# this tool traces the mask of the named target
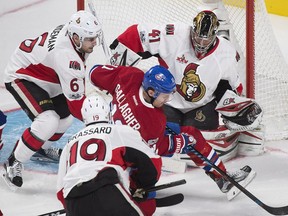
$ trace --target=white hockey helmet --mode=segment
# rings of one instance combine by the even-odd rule
[[[92,123],[99,122],[109,122],[110,118],[110,109],[109,105],[104,99],[104,98],[99,95],[92,95],[90,96],[85,98],[85,99],[82,106],[81,111],[84,123],[87,125]]]
[[[102,39],[103,35],[102,31],[102,27],[100,23],[95,16],[94,16],[89,12],[88,11],[80,10],[71,16],[70,20],[68,24],[68,33],[71,39],[75,33],[76,34],[78,35],[81,43],[79,47],[76,48],[81,48],[83,40],[86,38],[91,38],[96,37],[97,41],[97,45],[98,45],[102,44]]]

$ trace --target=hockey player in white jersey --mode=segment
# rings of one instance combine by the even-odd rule
[[[215,14],[209,10],[205,10],[198,13],[193,20],[192,26],[178,22],[172,22],[162,25],[147,23],[136,24],[129,27],[121,34],[117,38],[110,46],[113,54],[110,60],[112,64],[126,63],[127,66],[128,61],[123,61],[123,54],[131,54],[125,59],[146,59],[153,56],[158,58],[159,64],[169,69],[175,78],[177,92],[172,100],[164,105],[164,111],[167,117],[167,122],[173,122],[185,126],[193,126],[201,130],[207,141],[227,159],[234,157],[237,152],[237,147],[238,131],[227,130],[227,128],[219,126],[219,114],[216,106],[222,98],[227,90],[232,90],[236,97],[242,94],[243,87],[239,77],[237,64],[239,60],[239,55],[232,43],[225,38],[217,36],[219,26],[219,22]],[[255,110],[252,122],[256,119],[259,124],[262,114],[262,110],[254,100],[246,99]],[[244,113],[250,108],[247,107],[238,107],[237,114]],[[238,123],[236,118],[230,118]],[[126,47],[129,52],[124,53]],[[246,124],[245,126],[250,126],[250,122]],[[247,114],[244,118],[248,119]]]
[[[22,177],[23,162],[27,161],[33,154],[41,149],[47,149],[52,145],[53,141],[58,141],[71,124],[73,120],[73,116],[82,120],[80,109],[85,98],[84,91],[85,63],[88,56],[93,50],[94,46],[101,45],[102,29],[98,21],[91,13],[84,11],[79,11],[72,15],[68,23],[64,25],[60,25],[51,30],[42,34],[38,38],[24,40],[15,51],[10,60],[5,70],[4,80],[6,88],[13,96],[31,120],[32,124],[22,134],[8,160],[4,165],[5,171],[5,178],[12,186],[21,187],[23,182]]]
[[[69,216],[84,215],[97,215],[101,216],[112,215],[148,215],[153,215],[156,208],[155,199],[145,197],[139,202],[134,201],[130,190],[135,191],[141,188],[148,188],[155,185],[159,178],[161,173],[161,158],[154,153],[142,140],[140,134],[129,126],[108,124],[109,119],[109,106],[101,96],[93,95],[86,98],[81,111],[86,127],[71,137],[63,150],[60,160],[57,187],[57,197],[63,204]]]

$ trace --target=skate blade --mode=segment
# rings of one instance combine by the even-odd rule
[[[242,181],[238,182],[241,186],[245,188],[255,177],[256,176],[256,172],[253,170],[251,170],[251,171],[247,177]],[[226,194],[228,200],[230,201],[240,194],[241,191],[235,186],[233,186]]]
[[[36,156],[32,156],[30,159],[31,161],[43,163],[59,163],[59,162],[58,160],[54,160],[47,157],[38,156],[40,157]]]
[[[14,192],[18,190],[19,188],[19,187],[13,184],[7,176],[5,168],[1,168],[0,173],[1,171],[1,176],[6,184],[9,188],[11,190]]]

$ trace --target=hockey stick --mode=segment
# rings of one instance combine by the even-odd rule
[[[157,208],[158,207],[165,207],[178,204],[182,202],[184,199],[184,198],[183,194],[179,193],[180,194],[176,194],[169,196],[161,198],[155,198]],[[183,180],[179,180],[156,186],[154,186],[144,191],[146,192],[146,193],[160,190],[177,186],[187,183],[185,179],[181,179]],[[54,216],[63,214],[66,212],[65,209],[61,209],[61,210],[54,211],[39,215],[37,216]]]
[[[189,145],[191,152],[192,152],[196,155],[203,161],[207,163],[207,164],[211,166],[218,172],[226,179],[230,182],[241,191],[251,199],[257,204],[268,212],[273,215],[287,215],[288,213],[288,206],[278,207],[272,207],[265,204],[256,197],[245,188],[242,186],[231,177],[228,175],[212,162],[207,158],[204,156],[197,150],[191,145],[190,147]],[[172,134],[176,134],[171,128],[167,127],[166,128]]]
[[[105,40],[104,33],[102,30],[102,46],[104,53],[106,57],[106,59],[110,59],[111,54],[110,50],[107,45]],[[95,8],[92,2],[88,1],[88,4],[87,2],[89,9],[93,15],[94,16],[95,16],[98,21],[99,22],[100,22],[99,18],[97,16]]]
[[[154,186],[150,188],[145,190],[146,194],[147,193],[160,190],[165,189],[172,187],[178,186],[184,184],[186,184],[186,180],[184,179],[180,179],[182,180],[179,180],[171,182],[165,184],[157,185],[159,186]]]
[[[177,193],[179,194],[174,194],[166,197],[160,198],[155,198],[156,203],[156,207],[165,207],[175,205],[181,203],[184,199],[184,195],[181,193]]]

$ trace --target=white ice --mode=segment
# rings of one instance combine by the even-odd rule
[[[224,216],[232,215],[235,216],[260,216],[271,215],[244,194],[241,194],[232,201],[227,201],[226,196],[221,192],[213,181],[201,170],[197,168],[193,168],[184,174],[171,174],[165,173],[161,178],[159,183],[163,183],[184,178],[185,178],[188,184],[161,191],[157,194],[160,196],[176,193],[183,193],[186,199],[179,205],[157,209],[155,215],[162,216]],[[21,40],[37,35],[61,23],[65,22],[76,9],[76,1],[66,0],[11,0],[0,2],[0,24],[1,28],[0,67],[2,73],[6,63],[15,48]],[[252,157],[239,157],[226,163],[228,170],[239,168],[247,164],[251,166],[257,173],[255,180],[246,188],[261,201],[270,206],[276,207],[288,205],[288,140],[266,143],[266,152],[262,156]],[[15,192],[10,191],[0,178],[0,208],[5,216],[33,216],[63,208],[57,200],[55,192],[56,175],[42,171],[25,170],[23,174],[24,182],[23,187]],[[270,15],[271,22],[282,51],[288,63],[288,44],[287,40],[288,30],[288,18],[274,15]],[[0,110],[10,110],[18,107],[14,100],[4,89],[1,76],[1,87],[0,89],[1,99]],[[14,12],[4,14],[4,11],[11,11],[20,8]],[[31,4],[30,6],[21,8],[22,4]],[[0,154],[1,158],[9,156]],[[7,144],[14,145],[7,140]]]

